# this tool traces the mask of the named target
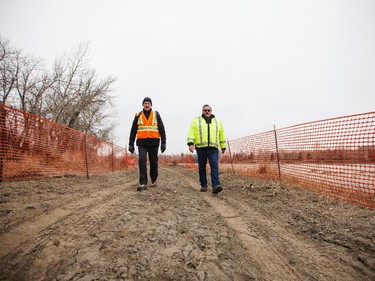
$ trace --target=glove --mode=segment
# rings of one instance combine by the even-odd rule
[[[129,152],[133,154],[135,150],[134,145],[129,145],[129,149],[128,147]]]
[[[165,143],[161,143],[161,152],[163,153],[166,149],[166,144]]]
[[[224,147],[222,150],[221,148],[222,153],[224,154],[226,150]]]

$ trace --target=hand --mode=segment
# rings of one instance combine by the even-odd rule
[[[133,154],[135,150],[134,145],[129,145],[129,149],[128,147],[129,152]]]
[[[166,144],[165,143],[161,143],[161,152],[163,153],[166,149]]]
[[[194,151],[194,145],[189,145],[189,150],[192,154]]]
[[[221,150],[223,155],[224,154],[226,150],[226,148],[222,148]]]

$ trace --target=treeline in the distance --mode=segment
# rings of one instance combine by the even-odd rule
[[[56,59],[52,66],[47,68],[42,59],[28,55],[22,50],[12,45],[10,40],[3,38],[0,34],[0,103],[13,107],[84,132],[104,140],[113,140],[113,133],[116,126],[113,107],[113,86],[117,78],[111,75],[100,78],[95,68],[89,66],[89,43],[82,43],[68,51]]]

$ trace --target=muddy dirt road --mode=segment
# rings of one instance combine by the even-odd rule
[[[375,280],[375,211],[324,197],[308,191],[268,181],[256,180],[228,174],[221,174],[224,191],[218,195],[199,192],[197,172],[175,167],[160,167],[159,185],[142,192],[136,192],[138,172],[136,170],[91,177],[88,181],[85,177],[58,178],[23,182],[3,182],[0,189],[0,280],[224,280]]]

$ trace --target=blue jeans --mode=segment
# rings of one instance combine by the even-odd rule
[[[220,185],[218,160],[219,150],[216,148],[210,147],[206,147],[204,148],[198,148],[196,149],[198,158],[199,172],[199,180],[202,187],[205,186],[206,188],[208,183],[207,180],[206,167],[207,161],[208,159],[211,171],[211,177],[212,187],[214,187]]]

